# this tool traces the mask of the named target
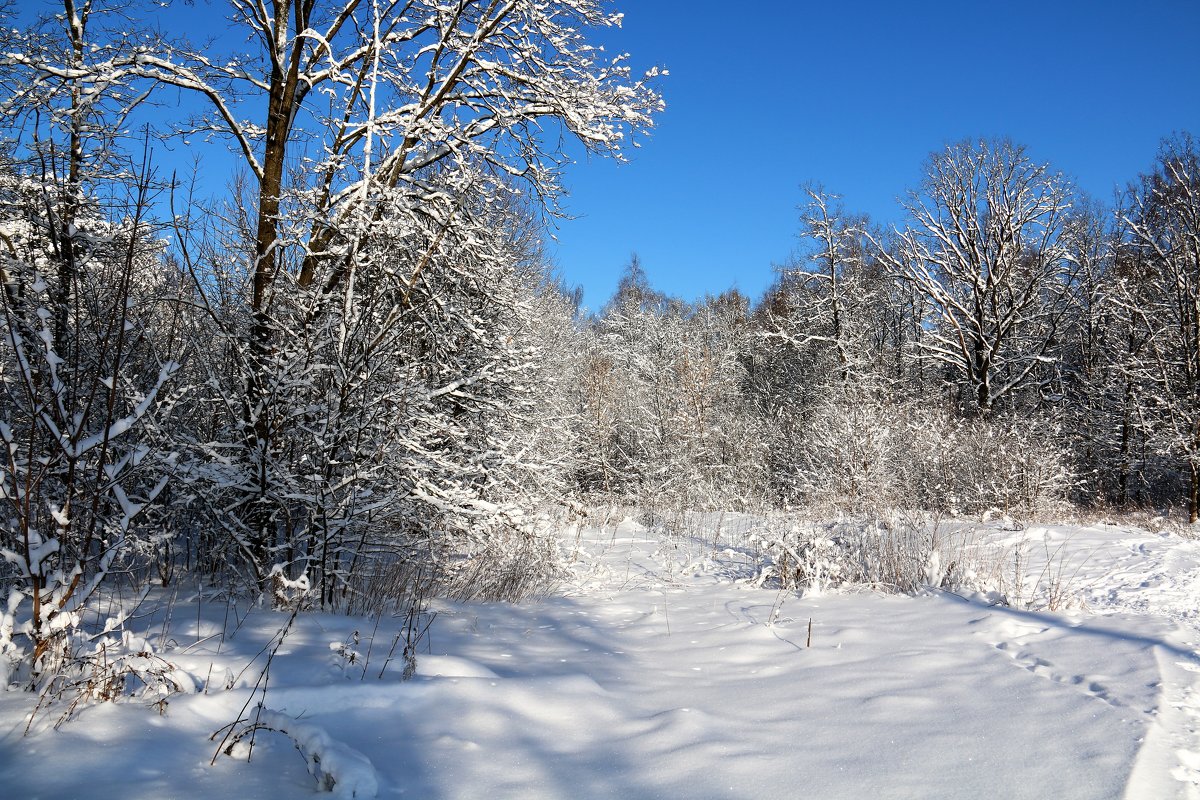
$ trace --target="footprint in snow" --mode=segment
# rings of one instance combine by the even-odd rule
[[[1019,650],[1020,645],[1005,641],[992,644],[996,649],[1011,658],[1016,665],[1040,677],[1073,689],[1101,701],[1114,708],[1130,708],[1127,704],[1113,696],[1111,690],[1102,683],[1086,675],[1062,673],[1056,669],[1053,663],[1024,650]]]

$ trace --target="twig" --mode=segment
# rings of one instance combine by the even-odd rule
[[[270,669],[273,659],[286,637],[298,614],[298,609],[294,609],[287,622],[262,651],[253,658],[250,664],[269,647],[270,651],[263,669],[260,673],[246,701],[233,722],[216,730],[209,740],[214,739],[222,730],[226,731],[210,762],[211,767],[216,761],[239,724],[248,720],[244,715],[257,694],[261,691],[263,698],[258,704],[255,715],[254,726],[258,726],[265,699]],[[252,732],[249,748],[248,760],[253,751],[254,737]],[[270,646],[274,641],[274,647]]]
[[[373,630],[368,645],[367,651],[364,657],[361,679],[365,679],[366,674],[368,669],[369,661],[373,648],[374,640],[377,634],[381,619],[382,613],[377,613]]]

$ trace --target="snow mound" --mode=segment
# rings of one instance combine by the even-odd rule
[[[284,734],[291,738],[304,758],[309,772],[317,780],[319,790],[330,792],[337,798],[348,800],[352,798],[375,798],[378,793],[378,777],[370,760],[360,752],[332,738],[324,729],[309,723],[303,723],[281,712],[263,709],[259,717],[259,725]]]
[[[494,679],[499,676],[487,667],[473,660],[453,656],[441,655],[423,655],[418,659],[416,674],[425,677],[464,678],[481,678]]]

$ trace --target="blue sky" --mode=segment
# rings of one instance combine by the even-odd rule
[[[609,297],[632,250],[638,252],[655,288],[689,298],[735,286],[756,297],[773,278],[772,264],[783,262],[795,247],[801,183],[815,180],[843,196],[847,210],[868,212],[878,222],[900,222],[896,199],[919,182],[923,160],[934,149],[966,137],[1006,136],[1028,146],[1030,155],[1074,177],[1084,190],[1102,200],[1150,166],[1161,138],[1180,129],[1200,134],[1200,6],[1196,0],[956,2],[718,2],[714,0],[627,0],[616,4],[626,15],[623,31],[608,38],[609,47],[629,51],[636,66],[665,65],[672,73],[660,84],[668,105],[651,139],[623,166],[592,159],[568,169],[569,210],[580,218],[560,224],[555,254],[565,281],[585,287],[587,304],[597,308]]]

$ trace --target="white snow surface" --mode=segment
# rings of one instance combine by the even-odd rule
[[[384,668],[387,651],[404,620],[301,614],[272,664],[263,717],[291,735],[259,731],[248,763],[243,745],[209,765],[218,744],[208,737],[236,718],[253,689],[263,659],[250,663],[286,620],[282,613],[233,608],[225,637],[226,603],[177,601],[168,627],[161,617],[137,621],[162,656],[191,674],[206,691],[171,697],[164,716],[136,701],[92,705],[56,731],[53,708],[22,735],[35,699],[20,691],[0,692],[0,785],[5,798],[287,798],[325,796],[293,744],[300,742],[332,774],[334,795],[427,798],[1200,798],[1200,541],[1121,526],[1057,526],[988,532],[1002,548],[1026,548],[1031,582],[1060,577],[1085,606],[1066,614],[992,606],[934,590],[915,598],[862,591],[806,597],[748,585],[748,551],[710,529],[664,539],[628,519],[566,536],[575,574],[551,597],[519,604],[440,604],[414,678],[404,682],[399,654]]]

